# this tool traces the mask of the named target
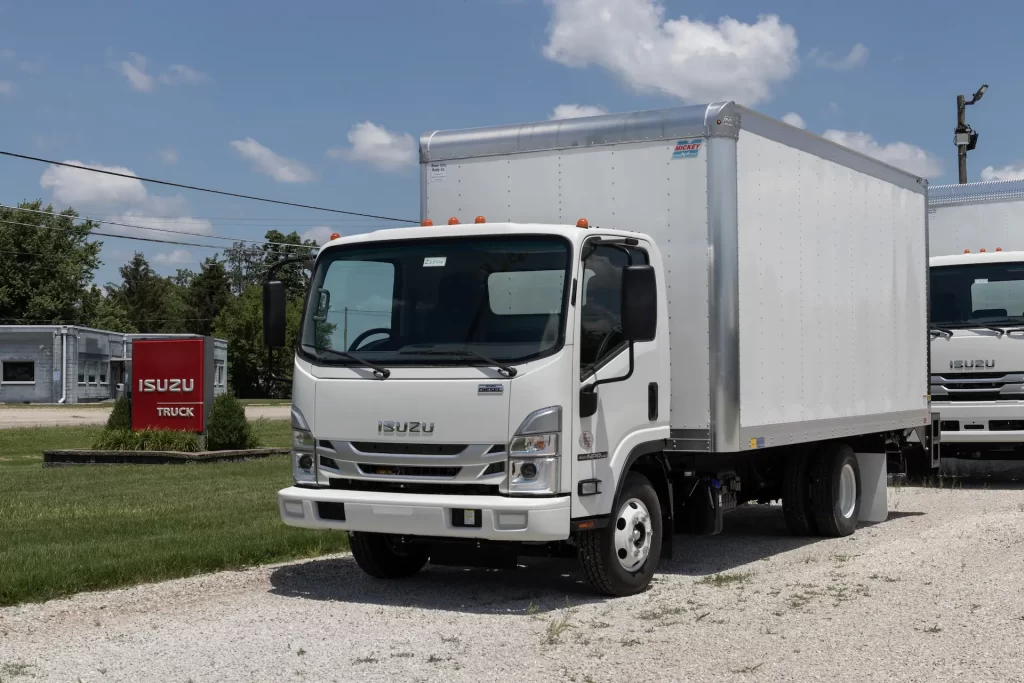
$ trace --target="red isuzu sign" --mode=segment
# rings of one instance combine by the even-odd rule
[[[132,402],[132,430],[151,429],[167,429],[202,433],[205,428],[205,418],[213,398],[213,340],[202,338],[185,339],[137,339],[133,340],[131,380]]]

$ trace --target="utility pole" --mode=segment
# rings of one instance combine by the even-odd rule
[[[979,101],[988,89],[988,84],[983,84],[973,96],[971,100],[967,101],[964,95],[957,95],[957,125],[955,131],[955,142],[958,152],[959,184],[964,184],[968,183],[967,168],[967,152],[974,150],[977,144],[978,134],[966,122],[966,106],[974,104]]]

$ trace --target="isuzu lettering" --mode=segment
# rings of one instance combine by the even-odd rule
[[[941,439],[945,444],[942,470],[948,474],[974,477],[1024,478],[1024,232],[1020,226],[1024,210],[1024,181],[998,181],[934,187],[929,190],[931,273],[931,398],[941,415]]]
[[[926,184],[914,176],[732,103],[423,135],[420,145],[422,225],[334,239],[317,254],[295,354],[293,383],[294,485],[279,492],[280,515],[291,526],[350,532],[354,560],[373,577],[411,576],[427,564],[513,566],[519,556],[574,556],[596,592],[625,596],[645,589],[677,533],[712,534],[722,531],[723,513],[744,503],[778,501],[793,533],[844,537],[860,522],[886,519],[886,462],[916,457],[936,467],[928,392]],[[272,348],[284,342],[283,283],[269,280],[265,290],[265,337]]]

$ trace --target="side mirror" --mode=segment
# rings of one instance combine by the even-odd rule
[[[280,281],[270,281],[263,284],[263,328],[264,345],[271,349],[284,347],[286,342],[286,289],[284,283]]]
[[[580,418],[587,418],[596,414],[598,406],[598,396],[596,392],[596,388],[592,385],[581,389],[579,399],[579,404]]]
[[[624,267],[622,275],[622,288],[621,311],[623,334],[627,342],[647,342],[655,340],[657,328],[657,287],[654,267],[648,265],[635,265]]]

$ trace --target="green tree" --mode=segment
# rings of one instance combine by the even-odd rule
[[[100,264],[99,254],[102,243],[89,239],[95,224],[90,221],[76,222],[77,213],[70,209],[56,213],[51,205],[43,208],[42,201],[20,203],[17,209],[0,208],[0,324],[45,323],[92,324],[86,311],[93,275]]]
[[[262,246],[264,258],[264,269],[286,258],[303,257],[311,260],[315,257],[318,246],[314,240],[303,240],[295,231],[286,234],[276,230],[270,230],[265,234],[265,238],[268,243]],[[303,299],[309,280],[308,274],[303,263],[294,263],[281,267],[275,274],[275,278],[285,283],[289,299]]]
[[[125,333],[133,333],[138,331],[130,319],[128,313],[117,299],[106,295],[94,284],[85,295],[83,304],[84,318],[89,326],[99,329]]]
[[[240,295],[251,286],[261,285],[265,266],[265,256],[262,248],[258,245],[241,242],[234,242],[231,247],[224,250],[224,258],[230,281],[232,290],[235,295]]]
[[[159,276],[151,267],[142,253],[136,252],[133,258],[119,269],[122,280],[121,285],[109,284],[107,288],[113,301],[126,312],[128,320],[137,331],[143,333],[186,332],[195,316],[190,313],[183,289],[175,284],[173,280]]]
[[[191,276],[186,292],[190,320],[188,332],[205,335],[213,334],[216,318],[232,299],[230,275],[225,267],[225,262],[219,260],[215,256],[202,261],[200,272]]]

